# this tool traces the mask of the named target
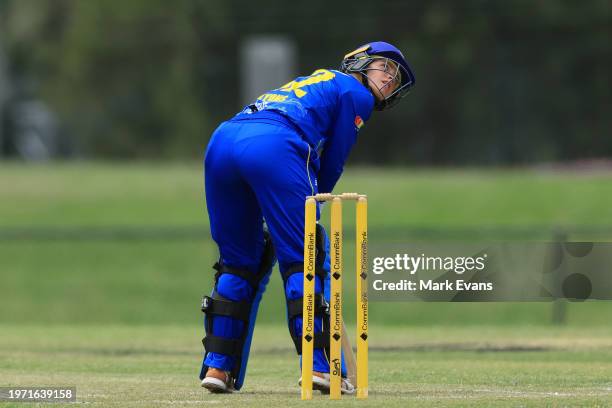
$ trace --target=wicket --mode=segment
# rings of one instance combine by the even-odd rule
[[[342,250],[343,242],[342,219],[342,201],[347,200],[356,201],[356,288],[357,310],[357,377],[356,384],[357,398],[368,398],[368,311],[367,282],[367,196],[354,193],[343,193],[338,195],[328,194],[319,194],[307,197],[305,205],[304,268],[304,292],[302,331],[302,375],[301,396],[303,400],[312,398],[312,386],[314,331],[314,288],[316,249],[316,201],[331,201],[330,250],[331,277],[330,304],[330,399],[341,399],[341,370],[342,312]]]

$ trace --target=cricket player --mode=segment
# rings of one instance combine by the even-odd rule
[[[290,334],[297,351],[301,355],[304,235],[304,206],[306,196],[331,192],[342,173],[345,162],[362,129],[374,110],[383,111],[395,105],[415,83],[413,71],[400,51],[387,42],[370,42],[347,54],[338,70],[318,69],[311,76],[300,77],[262,95],[231,119],[221,124],[214,132],[208,145],[204,161],[205,193],[212,237],[218,245],[220,254],[211,295],[203,297],[202,306],[206,336],[203,340],[205,353],[200,375],[201,385],[212,392],[231,392],[243,386],[257,310],[274,264],[278,261],[287,303],[286,314]],[[313,388],[329,393],[329,242],[322,226],[317,224],[315,296],[315,328],[313,374]],[[352,394],[355,388],[348,380],[343,357],[341,366],[343,393]]]

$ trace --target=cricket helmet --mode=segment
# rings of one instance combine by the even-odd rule
[[[368,80],[368,70],[373,70],[370,66],[372,62],[378,59],[383,59],[385,62],[385,71],[391,60],[397,68],[395,75],[399,76],[400,82],[399,86],[389,96],[385,97],[383,101],[376,100],[375,105],[376,110],[384,110],[393,106],[398,103],[400,99],[404,97],[415,83],[415,76],[410,66],[399,49],[389,43],[378,41],[365,44],[353,51],[345,55],[340,68],[341,71],[347,73],[360,73],[365,86],[371,90]]]

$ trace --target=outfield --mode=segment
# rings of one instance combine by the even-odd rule
[[[612,406],[612,330],[608,328],[584,330],[529,327],[511,328],[472,326],[457,328],[438,326],[426,328],[388,327],[373,324],[371,332],[370,396],[367,401],[359,401],[356,406],[401,407],[409,406],[432,407],[480,406],[486,407]],[[268,325],[257,328],[248,379],[243,391],[234,395],[210,395],[200,388],[196,379],[199,348],[196,339],[200,334],[196,327],[167,325],[127,326],[57,326],[50,328],[28,325],[4,326],[0,344],[0,383],[5,384],[71,384],[77,386],[78,399],[94,406],[171,406],[218,405],[253,407],[320,405],[327,398],[315,392],[315,402],[301,402],[299,398],[297,358],[288,341],[277,341],[286,337],[286,328]],[[353,406],[355,400],[346,396],[342,402],[333,401],[333,406]]]
[[[280,276],[274,275],[262,307],[247,384],[239,396],[210,396],[197,387],[196,376],[200,358],[202,330],[198,299],[209,290],[216,250],[208,238],[199,165],[107,164],[70,164],[27,166],[14,163],[0,165],[0,277],[0,385],[76,384],[80,401],[100,406],[145,406],[223,404],[231,406],[300,405],[297,361],[285,326]],[[612,406],[612,302],[569,303],[565,327],[551,325],[551,303],[510,303],[371,303],[370,400],[359,405],[373,406]],[[416,238],[437,239],[549,239],[556,230],[576,239],[610,240],[612,236],[612,175],[605,173],[568,174],[522,170],[389,170],[349,168],[338,190],[367,192],[370,204],[370,236],[373,243]],[[354,306],[349,295],[345,319],[354,323]]]

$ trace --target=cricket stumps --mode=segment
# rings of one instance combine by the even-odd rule
[[[356,370],[356,390],[357,398],[367,398],[368,394],[368,307],[367,284],[367,196],[355,193],[343,193],[341,194],[320,194],[306,197],[305,210],[304,251],[304,284],[302,332],[302,376],[301,395],[302,399],[311,399],[313,394],[312,383],[314,343],[314,316],[316,241],[316,213],[317,201],[331,201],[330,252],[331,277],[330,298],[330,399],[341,399],[341,347],[343,330],[342,307],[343,249],[342,208],[343,201],[356,201],[356,280],[357,320],[356,335],[357,347]]]

